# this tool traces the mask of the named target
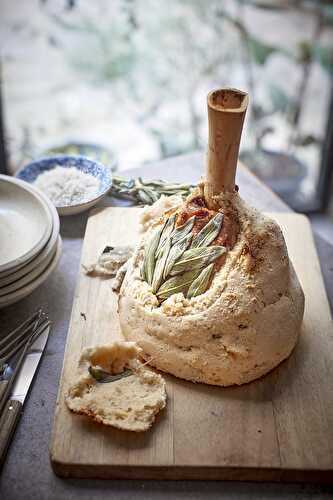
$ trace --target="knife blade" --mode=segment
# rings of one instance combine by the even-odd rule
[[[10,443],[15,431],[18,422],[22,412],[23,406],[25,400],[37,369],[49,336],[50,325],[45,330],[33,343],[28,350],[14,384],[11,395],[4,408],[0,418],[0,468],[2,468]]]

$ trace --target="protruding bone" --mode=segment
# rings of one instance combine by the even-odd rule
[[[206,203],[213,208],[214,203],[211,197],[222,192],[232,192],[235,188],[235,179],[239,150],[240,142],[244,120],[248,104],[248,94],[239,90],[230,88],[223,88],[209,93],[207,98],[209,133],[206,174],[205,187],[205,195]]]

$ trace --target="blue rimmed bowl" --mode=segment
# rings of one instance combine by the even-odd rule
[[[55,155],[42,158],[31,162],[26,165],[16,173],[16,177],[25,181],[33,184],[39,175],[44,172],[59,166],[66,168],[70,168],[75,167],[80,171],[94,177],[99,181],[99,185],[94,196],[85,202],[62,206],[56,206],[59,215],[71,215],[80,213],[96,205],[108,192],[112,184],[112,175],[110,169],[100,163],[83,156],[75,155]]]

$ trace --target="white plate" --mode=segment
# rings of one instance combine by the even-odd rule
[[[59,238],[56,253],[54,257],[49,266],[45,269],[43,273],[36,278],[35,280],[18,290],[7,295],[0,297],[0,309],[15,303],[32,293],[35,289],[43,283],[55,269],[59,261],[61,254],[62,242],[60,236]]]
[[[41,250],[49,239],[52,231],[53,222],[49,208],[44,200],[35,189],[31,189],[29,184],[14,178],[0,174],[0,272],[4,271],[13,270],[17,267],[27,262]]]
[[[22,288],[30,283],[40,276],[50,263],[55,255],[57,248],[58,240],[60,237],[58,236],[57,240],[54,245],[52,249],[44,260],[40,264],[40,265],[36,267],[31,271],[26,274],[22,277],[4,286],[3,287],[0,281],[0,298]]]
[[[5,271],[4,273],[0,273],[0,287],[3,287],[12,283],[16,281],[30,273],[35,269],[40,266],[41,266],[44,261],[49,258],[52,253],[54,254],[56,247],[59,234],[60,225],[59,218],[57,211],[55,207],[45,195],[41,194],[41,196],[46,202],[48,206],[52,216],[53,220],[53,227],[51,235],[49,240],[43,249],[31,260],[26,264],[17,268],[13,271]]]

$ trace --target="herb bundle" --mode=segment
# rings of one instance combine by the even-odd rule
[[[141,271],[141,276],[152,288],[154,294],[162,301],[174,294],[182,292],[188,299],[204,293],[207,289],[213,272],[214,262],[226,251],[226,247],[215,245],[209,246],[218,235],[223,223],[223,213],[217,213],[201,230],[198,234],[193,237],[192,233],[195,217],[189,219],[182,225],[175,228],[176,214],[169,217],[164,224],[153,230],[144,248],[144,259]]]
[[[162,180],[147,181],[143,181],[141,177],[129,179],[129,180],[117,175],[113,175],[113,182],[109,194],[118,198],[124,198],[129,200],[138,205],[150,205],[159,199],[162,195],[169,196],[177,194],[186,197],[188,196],[195,186],[190,184],[168,183]]]

